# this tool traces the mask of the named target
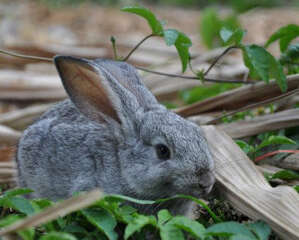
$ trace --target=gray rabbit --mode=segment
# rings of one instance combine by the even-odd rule
[[[29,197],[41,197],[56,200],[69,197],[75,192],[90,190],[97,187],[110,194],[121,194],[140,199],[158,199],[180,194],[186,194],[198,197],[205,195],[210,191],[214,182],[213,168],[214,164],[205,139],[199,127],[168,110],[157,102],[155,98],[143,84],[132,66],[124,62],[100,59],[90,60],[65,56],[56,56],[54,61],[69,98],[59,103],[40,117],[37,121],[26,130],[19,143],[16,159],[18,164],[19,186],[31,188],[35,191]],[[185,200],[174,200],[164,205],[174,214],[184,214],[189,207]],[[154,212],[158,210],[160,206],[147,210]]]

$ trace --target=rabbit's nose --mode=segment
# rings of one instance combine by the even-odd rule
[[[214,172],[209,171],[204,173],[203,173],[198,177],[200,177],[199,182],[200,187],[202,188],[205,194],[208,194],[211,190],[215,182],[215,177],[213,173]]]

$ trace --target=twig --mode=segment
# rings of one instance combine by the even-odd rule
[[[231,49],[238,48],[237,46],[231,46],[227,48],[219,55],[219,56],[215,58],[211,65],[209,67],[204,73],[204,76],[206,76],[215,65],[222,57],[228,53]]]
[[[252,104],[242,107],[234,111],[228,113],[221,116],[217,117],[214,119],[205,123],[206,124],[215,124],[224,117],[227,117],[235,114],[241,112],[251,109],[261,106],[278,101],[286,97],[288,97],[295,94],[299,92],[299,88],[298,88],[284,94],[268,99],[267,100]]]
[[[35,56],[26,55],[10,52],[5,50],[1,50],[0,48],[0,53],[1,53],[15,57],[24,58],[26,59],[39,60],[53,62],[53,59],[52,58],[48,58]]]
[[[123,61],[127,61],[131,55],[135,52],[140,45],[148,39],[154,36],[156,36],[156,35],[152,33],[152,34],[149,35],[143,38],[133,49],[129,52],[127,56],[122,59]]]
[[[159,75],[171,77],[176,78],[190,79],[195,80],[199,80],[199,78],[195,76],[186,76],[174,74],[165,73],[151,70],[142,67],[136,66],[134,67],[136,68],[143,71]],[[244,82],[243,80],[222,80],[218,79],[204,78],[204,81],[206,81],[220,83],[236,83],[249,84],[253,84],[256,82],[252,81],[248,81]]]
[[[166,73],[154,71],[142,67],[134,66],[138,69],[147,72],[159,75],[171,77],[176,78],[199,80],[199,78],[195,76],[186,76]],[[0,49],[0,53],[1,53],[12,56],[17,57],[28,59],[36,60],[40,60],[44,61],[53,62],[53,59],[51,58],[40,57],[36,56],[26,55],[16,53],[3,50]],[[204,80],[209,82],[222,83],[234,83],[251,84],[256,83],[253,81],[247,81],[245,82],[241,80],[223,80],[217,79],[205,78]],[[156,35],[151,34],[146,37],[137,45],[135,47],[123,60],[124,61],[136,50],[138,46],[148,38]]]
[[[253,161],[258,162],[268,157],[281,153],[288,153],[299,154],[299,150],[278,150],[276,151],[270,152],[262,155],[254,159],[256,160]]]

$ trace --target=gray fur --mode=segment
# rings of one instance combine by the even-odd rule
[[[17,157],[20,187],[29,187],[35,191],[30,197],[44,197],[56,200],[71,196],[75,192],[88,190],[98,187],[107,193],[117,193],[141,199],[154,199],[163,198],[179,194],[189,194],[197,197],[202,196],[210,190],[214,182],[213,170],[214,164],[205,139],[199,127],[168,110],[157,102],[153,95],[142,84],[133,67],[126,63],[100,59],[90,60],[58,56],[55,61],[70,98],[58,104],[48,111],[26,130],[19,143]],[[85,96],[77,98],[78,93],[73,93],[68,87],[63,75],[64,69],[59,68],[59,61],[72,61],[86,64],[94,69],[104,83],[111,102],[121,122],[119,123],[107,115],[97,121],[79,103]],[[158,158],[154,146],[159,143],[163,143],[171,149],[172,155],[170,160],[163,161]],[[188,207],[186,201],[177,200],[165,204],[171,212],[183,214]],[[160,207],[152,207],[143,211],[156,212]],[[101,106],[97,109],[100,113]]]

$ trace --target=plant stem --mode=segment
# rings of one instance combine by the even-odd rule
[[[127,61],[132,54],[137,50],[140,45],[148,39],[154,36],[156,36],[156,35],[152,33],[152,34],[149,35],[143,38],[133,49],[129,52],[127,56],[122,59],[123,61]]]
[[[112,44],[113,51],[114,55],[114,59],[117,60],[118,60],[117,52],[116,47],[116,41],[114,37],[115,36],[111,36],[110,40]]]
[[[237,46],[231,46],[227,48],[223,51],[223,53],[216,57],[212,63],[209,67],[204,73],[204,76],[206,76],[210,71],[222,57],[228,53],[231,49],[238,48]]]
[[[36,60],[48,61],[52,62],[53,60],[52,58],[48,58],[42,57],[34,56],[19,54],[3,50],[0,49],[0,53],[8,55],[15,57],[23,58],[27,59]]]
[[[161,72],[150,70],[142,67],[136,66],[134,67],[136,68],[143,71],[159,75],[171,77],[176,78],[190,79],[194,80],[198,80],[198,77],[194,76],[186,76],[182,75],[172,74]],[[206,81],[220,83],[236,83],[249,84],[253,84],[256,82],[251,81],[247,81],[245,82],[241,80],[225,80],[215,79],[205,78],[204,80]]]
[[[271,152],[270,152],[260,156],[256,158],[255,157],[255,162],[258,162],[268,157],[281,153],[288,153],[299,154],[299,150],[279,150]]]

